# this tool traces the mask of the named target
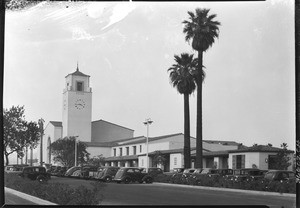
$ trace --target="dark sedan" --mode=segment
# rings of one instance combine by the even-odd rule
[[[122,167],[124,168],[120,168],[116,174],[113,180],[114,181],[118,183],[124,182],[125,183],[136,182],[143,183],[143,182],[147,183],[151,183],[153,182],[153,178],[148,174],[144,172],[139,168],[135,167]]]
[[[107,166],[102,166],[104,167],[99,167],[97,171],[97,173],[95,177],[96,180],[98,180],[106,182],[111,182],[115,176],[117,172],[119,169],[119,167]]]
[[[51,178],[51,174],[47,172],[45,167],[39,166],[27,166],[29,167],[24,167],[22,171],[19,175],[24,178],[28,178],[32,180],[38,180],[39,182],[43,182],[49,180]]]
[[[251,168],[247,168],[243,169],[240,169],[234,170],[234,173],[231,179],[232,180],[235,182],[248,181],[254,181],[260,179],[262,179],[264,176],[264,171],[260,170],[261,169]]]

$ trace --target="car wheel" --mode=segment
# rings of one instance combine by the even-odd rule
[[[111,177],[107,176],[105,179],[105,182],[109,182],[108,183],[112,181]]]
[[[39,176],[38,175],[37,180],[42,183],[47,181],[47,179],[43,176]]]
[[[148,184],[153,182],[153,179],[151,177],[147,177],[145,180],[146,184],[147,182]]]
[[[124,181],[125,184],[127,184],[131,182],[131,179],[129,178],[125,178]]]

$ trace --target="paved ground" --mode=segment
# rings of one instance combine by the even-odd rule
[[[108,183],[104,185],[103,192],[104,198],[100,205],[266,205],[272,208],[291,208],[296,207],[296,195],[289,194],[282,196],[278,194],[272,195],[256,192],[248,193],[244,193],[241,191],[230,191],[225,189],[223,190],[214,190],[207,188],[192,186],[169,184],[154,183],[152,184],[141,184],[137,183],[129,184],[124,184]],[[49,183],[64,183],[76,187],[83,185],[89,188],[92,188],[91,181],[77,179],[52,177]],[[12,196],[11,194],[5,193],[5,199],[7,203],[12,204],[30,205],[32,203],[17,197],[19,196]]]
[[[102,205],[266,205],[272,208],[291,208],[295,207],[296,197],[282,196],[275,196],[237,192],[219,191],[213,190],[197,189],[197,187],[181,186],[171,186],[163,184],[116,184],[112,183],[107,185],[105,189],[104,198]]]

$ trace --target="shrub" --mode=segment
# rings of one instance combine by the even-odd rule
[[[100,204],[101,200],[103,199],[103,195],[101,194],[101,190],[104,186],[103,183],[96,182],[92,182],[93,188],[89,189],[82,185],[76,188],[73,188],[66,184],[60,183],[41,183],[37,181],[34,181],[11,174],[5,174],[5,186],[30,195],[35,196],[42,199],[47,200],[60,205],[96,205]]]
[[[238,189],[250,190],[263,191],[277,192],[282,193],[296,193],[296,181],[292,180],[288,182],[268,182],[263,179],[259,179],[251,181],[246,181],[248,180],[237,182],[233,180],[223,177],[204,175],[198,175],[198,178],[189,177],[188,180],[182,179],[182,176],[179,174],[172,176],[168,175],[164,175],[154,179],[155,182],[171,183],[180,184],[196,185],[200,186],[219,187]]]
[[[169,183],[170,183],[171,179],[171,175],[161,174],[159,174],[155,176],[153,180],[154,182]]]

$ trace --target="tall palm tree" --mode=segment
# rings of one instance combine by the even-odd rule
[[[175,61],[176,63],[171,66],[168,70],[170,73],[170,83],[177,89],[179,93],[184,95],[184,168],[190,168],[191,164],[190,153],[190,126],[189,99],[189,95],[195,90],[196,86],[192,73],[196,70],[197,64],[197,60],[193,58],[193,54],[189,55],[188,53],[182,53],[181,56],[174,55]]]
[[[208,48],[211,47],[214,42],[215,38],[218,38],[219,32],[219,28],[220,22],[212,20],[217,16],[214,14],[208,16],[210,9],[202,9],[196,8],[195,13],[188,11],[189,16],[189,20],[183,21],[184,27],[183,31],[186,35],[185,39],[188,43],[192,39],[192,48],[198,52],[198,69],[195,73],[195,79],[197,87],[197,118],[196,141],[196,157],[195,168],[203,168],[202,157],[202,124],[202,83],[203,79],[202,75],[203,59],[203,52],[207,51]]]

